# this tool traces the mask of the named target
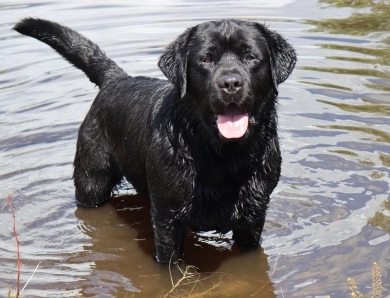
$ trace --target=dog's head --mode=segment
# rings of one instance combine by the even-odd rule
[[[159,61],[159,67],[167,77],[180,91],[182,99],[198,102],[192,105],[201,110],[204,117],[209,117],[205,121],[218,129],[220,136],[224,139],[238,140],[244,137],[250,128],[251,123],[255,123],[267,106],[274,105],[278,87],[290,74],[296,64],[296,53],[283,37],[258,23],[232,20],[224,20],[220,21],[207,22],[188,29],[169,45]]]

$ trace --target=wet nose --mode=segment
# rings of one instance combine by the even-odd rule
[[[236,93],[237,92],[242,88],[243,84],[243,77],[239,74],[233,73],[229,73],[231,74],[227,74],[221,75],[217,81],[218,87],[222,89],[226,92],[230,94]]]

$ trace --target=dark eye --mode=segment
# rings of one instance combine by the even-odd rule
[[[203,63],[207,63],[207,64],[212,62],[212,56],[210,55],[206,55],[204,59],[202,61]]]
[[[248,53],[247,55],[246,53],[245,60],[250,61],[256,59],[256,57],[252,54]]]

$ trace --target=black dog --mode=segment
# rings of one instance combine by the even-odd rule
[[[91,81],[99,86],[100,90],[79,130],[73,175],[78,205],[97,206],[107,201],[114,186],[118,184],[123,176],[130,181],[136,190],[150,199],[156,249],[156,257],[159,262],[175,261],[182,256],[183,239],[187,228],[195,230],[215,230],[222,233],[232,230],[234,241],[240,244],[259,245],[260,238],[271,193],[277,184],[280,175],[281,157],[278,140],[276,102],[278,86],[289,76],[296,63],[296,54],[293,48],[278,34],[257,23],[234,20],[226,20],[203,23],[187,30],[168,46],[157,64],[170,81],[141,77],[130,77],[101,51],[98,46],[71,29],[45,20],[26,18],[13,27],[18,32],[31,36],[49,45],[86,74]]]

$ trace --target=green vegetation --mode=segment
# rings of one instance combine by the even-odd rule
[[[390,143],[390,134],[384,131],[374,128],[370,127],[366,127],[341,125],[330,125],[326,126],[319,126],[317,127],[323,128],[334,129],[338,130],[351,131],[356,131],[365,133],[374,137],[373,141],[378,142],[383,142]]]
[[[376,180],[383,178],[385,175],[386,177],[386,174],[381,172],[375,171],[373,171],[370,175],[371,179]]]
[[[379,155],[380,160],[381,160],[383,165],[387,167],[390,167],[390,155],[388,154],[387,154],[380,152]]]
[[[376,226],[382,229],[390,235],[390,216],[387,215],[380,210],[381,211],[377,211],[373,217],[369,219],[367,223],[372,226]],[[390,211],[390,201],[385,201],[383,204],[383,208],[389,211]]]
[[[347,91],[352,91],[352,89],[347,87],[337,85],[333,84],[325,83],[321,83],[306,81],[299,81],[300,83],[323,87],[337,89]]]
[[[345,0],[319,0],[320,3],[327,4],[337,7],[347,7],[357,9],[350,17],[343,19],[312,20],[308,20],[307,23],[315,25],[317,28],[315,31],[329,32],[333,34],[364,35],[374,32],[390,32],[390,20],[388,16],[390,15],[390,5],[388,1],[360,0],[361,1]],[[371,8],[368,12],[357,11],[361,8]]]
[[[345,150],[327,150],[330,152],[336,153],[344,155],[353,156],[358,156],[357,154],[351,151]]]
[[[357,104],[345,103],[333,102],[325,100],[321,100],[319,99],[316,101],[330,105],[335,106],[342,110],[350,112],[358,113],[362,112],[367,113],[377,114],[379,115],[390,116],[390,105],[386,104],[379,104],[366,100],[367,104]]]
[[[373,47],[372,44],[366,45],[336,44],[329,44],[320,43],[318,46],[322,48],[338,51],[345,51],[347,55],[332,56],[328,56],[327,59],[353,62],[355,66],[347,68],[335,67],[322,67],[304,66],[300,69],[338,74],[355,75],[365,77],[373,77],[386,80],[390,80],[390,73],[387,66],[390,66],[390,38],[388,32],[390,32],[390,1],[360,0],[318,0],[324,10],[329,7],[346,8],[353,9],[351,14],[348,18],[322,19],[305,20],[307,23],[315,27],[309,31],[316,32],[327,32],[333,34],[337,34],[357,36],[365,36],[369,35],[379,42],[378,46]],[[380,83],[364,82],[365,87],[390,92],[390,86],[383,82]],[[334,86],[328,86],[334,88],[341,89],[346,87],[341,88]],[[358,55],[348,55],[350,52]]]

